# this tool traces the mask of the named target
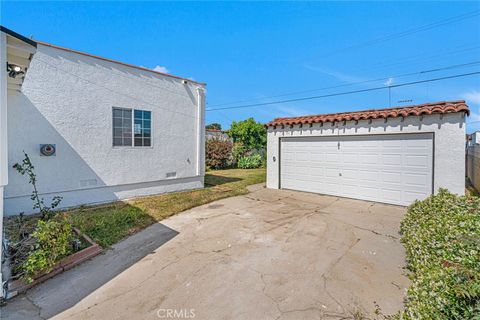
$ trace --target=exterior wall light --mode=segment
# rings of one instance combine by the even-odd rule
[[[17,74],[18,75],[24,74],[24,72],[21,67],[13,64],[8,64],[7,62],[7,69],[8,75],[12,78],[16,78]]]

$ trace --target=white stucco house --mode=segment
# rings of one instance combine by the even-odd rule
[[[267,124],[267,187],[275,189],[282,188],[407,206],[417,199],[424,199],[441,188],[445,188],[456,194],[463,195],[465,188],[465,117],[469,115],[469,108],[464,101],[449,101],[394,108],[276,119]]]
[[[32,213],[31,187],[28,183],[28,178],[17,173],[12,166],[23,159],[23,150],[29,155],[35,167],[40,195],[48,201],[54,196],[64,197],[60,207],[109,202],[121,199],[203,187],[204,179],[204,141],[205,84],[195,81],[41,42],[28,39],[2,26],[1,33],[1,141],[0,198],[4,215],[13,215],[22,212],[26,214]],[[21,70],[18,74],[11,73],[15,69]]]

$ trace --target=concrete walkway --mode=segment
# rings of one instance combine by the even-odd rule
[[[62,274],[13,299],[2,310],[2,319],[34,319],[39,318],[70,319],[291,319],[349,319],[355,314],[372,314],[377,303],[385,315],[400,310],[408,279],[403,275],[404,251],[398,239],[397,231],[405,208],[362,201],[283,190],[268,190],[257,186],[253,192],[247,195],[222,200],[192,209],[156,224],[114,246],[113,250]]]

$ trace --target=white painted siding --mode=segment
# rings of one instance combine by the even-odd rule
[[[203,119],[197,120],[204,115],[204,102],[201,98],[199,111],[197,90],[201,85],[189,82],[185,84],[180,80],[45,46],[39,44],[30,66],[21,92],[9,91],[8,100],[9,183],[5,190],[5,206],[7,214],[32,211],[29,196],[31,189],[26,177],[21,176],[12,169],[13,164],[23,159],[23,150],[29,154],[36,168],[39,190],[47,199],[55,195],[64,196],[62,206],[72,206],[87,203],[105,202],[135,196],[202,187],[204,172],[198,169],[204,167],[203,146],[204,142]],[[131,108],[152,111],[152,147],[112,147],[112,107]],[[56,143],[56,157],[43,157],[39,155],[39,144]],[[167,178],[167,173],[176,172],[175,179]]]
[[[383,119],[367,120],[358,121],[358,125],[353,121],[336,123],[333,127],[331,123],[326,123],[322,126],[318,122],[310,128],[307,124],[301,128],[297,125],[292,128],[286,125],[284,129],[269,127],[267,141],[267,188],[279,188],[279,139],[283,137],[306,137],[315,136],[324,137],[342,135],[348,136],[386,134],[423,133],[432,133],[434,137],[433,155],[434,153],[433,177],[435,193],[440,188],[446,188],[454,193],[463,195],[465,186],[465,134],[464,113],[452,113],[441,116],[437,114],[420,117],[411,116],[404,119],[398,118],[392,118],[387,121]]]

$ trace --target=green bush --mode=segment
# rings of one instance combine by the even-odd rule
[[[223,169],[231,165],[232,159],[232,144],[230,141],[226,141],[217,139],[210,139],[206,141],[206,167],[213,169]]]
[[[241,157],[245,156],[247,150],[244,145],[244,144],[240,142],[237,142],[233,144],[232,153],[232,157],[233,163],[234,165],[238,164],[239,161]]]
[[[237,166],[242,169],[249,169],[258,168],[262,166],[262,156],[259,154],[253,154],[249,156],[244,156],[239,159]]]
[[[249,118],[249,119],[237,122],[233,121],[231,125],[230,130],[228,130],[228,135],[232,138],[235,143],[239,142],[243,144],[247,150],[262,149],[266,147],[267,139],[267,133],[266,129],[262,123],[256,122],[253,118]]]
[[[51,219],[46,221],[42,220],[38,221],[36,229],[31,236],[35,241],[26,261],[24,263],[22,267],[24,273],[23,277],[27,282],[31,282],[34,276],[42,272],[50,272],[56,263],[69,254],[72,248],[71,243],[73,239],[72,226],[64,219]]]
[[[471,196],[459,197],[441,189],[437,195],[433,195],[423,201],[418,201],[411,205],[401,225],[402,238],[407,254],[407,265],[412,283],[407,292],[404,311],[401,315],[401,319],[480,319],[480,198]]]

